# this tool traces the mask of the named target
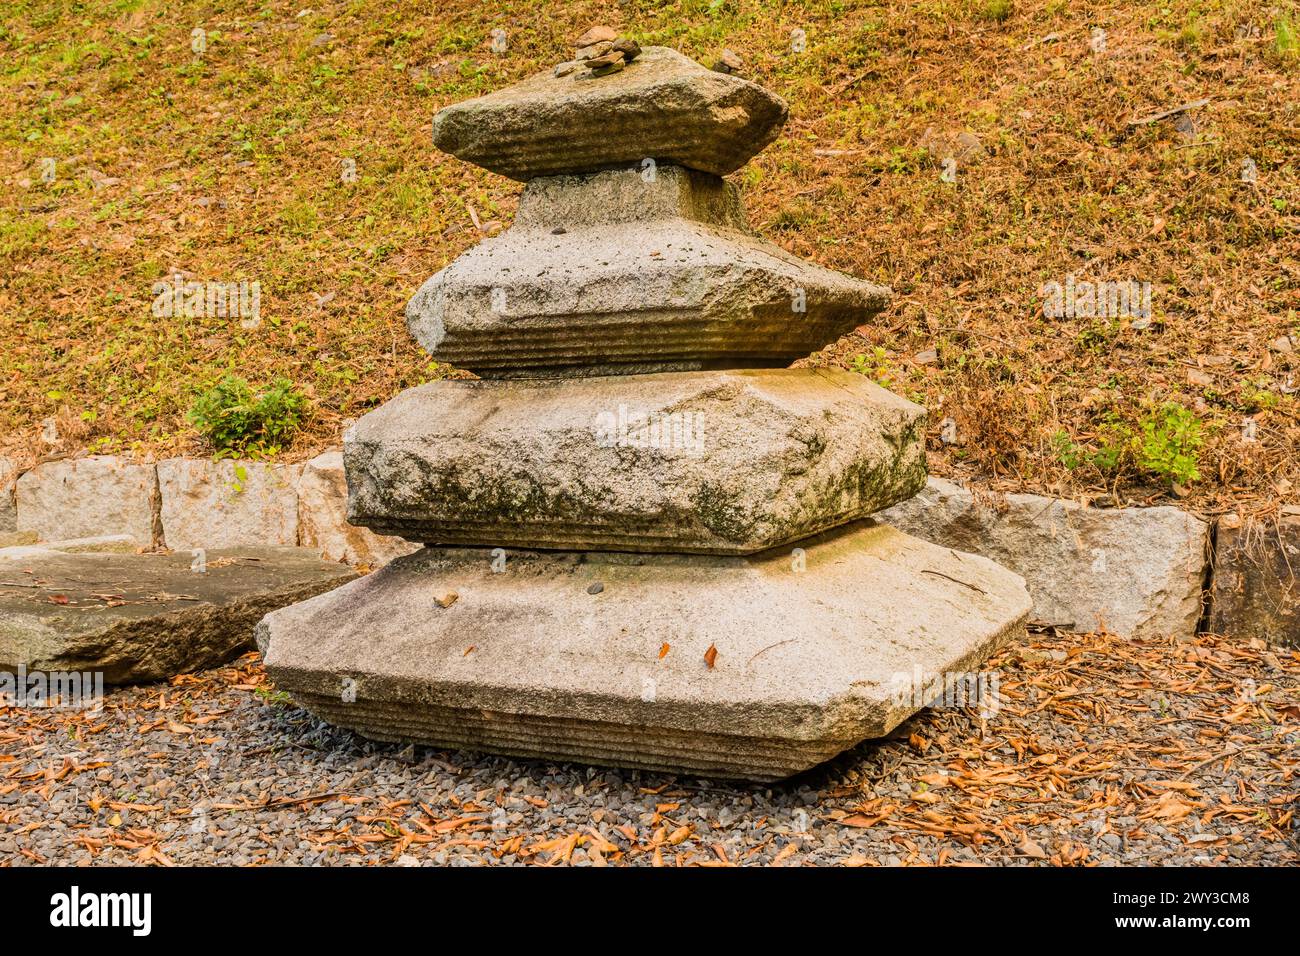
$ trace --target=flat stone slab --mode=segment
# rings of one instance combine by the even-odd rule
[[[924,410],[852,372],[826,369],[772,369],[526,381],[438,381],[409,390],[362,418],[344,435],[350,523],[425,543],[541,548],[747,554],[792,541],[868,515],[912,495],[925,484]]]
[[[1109,632],[1126,636],[1189,636],[1195,635],[1202,609],[1202,595],[1207,563],[1208,525],[1201,519],[1173,507],[1106,509],[1082,507],[1078,502],[1027,494],[1010,494],[997,501],[982,500],[955,482],[932,477],[921,494],[878,515],[878,519],[925,540],[988,557],[1024,576],[1035,602],[1034,617],[1073,630],[1092,631],[1103,625]]]
[[[890,300],[890,289],[808,263],[744,231],[738,203],[721,180],[674,167],[661,167],[650,184],[635,169],[532,182],[525,192],[515,224],[504,234],[484,240],[429,279],[407,303],[407,323],[414,337],[436,359],[470,370],[485,378],[601,375],[718,368],[784,367],[873,319]]]
[[[1300,514],[1284,514],[1274,519],[1247,521],[1236,515],[1226,515],[1219,519],[1216,534],[1209,628],[1212,632],[1236,637],[1260,639],[1270,643],[1300,648]]]
[[[271,610],[306,599],[355,578],[350,568],[325,561],[308,549],[263,547],[213,550],[206,552],[206,572],[196,572],[191,554],[66,553],[43,549],[0,559],[0,670],[15,671],[20,663],[30,671],[102,671],[107,684],[163,680],[184,672],[218,665],[251,648],[255,622]]]
[[[492,94],[448,106],[433,118],[433,143],[438,149],[512,179],[590,171],[651,158],[722,175],[735,171],[775,139],[788,115],[783,99],[748,80],[715,72],[668,48],[650,46],[620,72],[596,78],[579,71],[557,77],[550,69]]]
[[[258,626],[258,643],[273,681],[318,717],[376,739],[727,778],[776,780],[814,766],[862,740],[886,734],[924,703],[907,690],[914,677],[969,672],[1020,631],[1031,604],[1021,578],[985,559],[933,546],[867,520],[800,543],[801,552],[775,551],[749,557],[511,552],[503,567],[488,549],[425,549],[326,595],[269,614]]]

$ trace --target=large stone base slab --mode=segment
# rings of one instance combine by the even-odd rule
[[[1021,578],[985,559],[928,544],[868,520],[803,541],[795,551],[773,550],[749,557],[524,552],[496,555],[486,549],[425,549],[335,591],[268,615],[257,627],[258,643],[274,683],[323,719],[376,739],[727,778],[776,780],[810,768],[862,740],[886,734],[928,699],[912,692],[913,679],[971,670],[1020,630],[1031,604]]]
[[[0,671],[15,672],[20,664],[32,671],[102,671],[105,683],[116,684],[167,679],[179,673],[219,665],[251,647],[253,626],[267,611],[308,598],[356,577],[351,568],[323,561],[310,549],[266,547],[212,550],[196,557],[188,553],[164,554],[70,553],[29,546],[0,553]]]

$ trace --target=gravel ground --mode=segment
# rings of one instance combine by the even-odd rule
[[[986,721],[970,710],[934,709],[917,715],[886,740],[868,743],[784,785],[762,787],[378,744],[319,723],[269,686],[254,654],[224,669],[179,678],[170,685],[112,690],[100,714],[12,708],[0,710],[0,865],[73,864],[723,865],[1135,864],[1294,865],[1300,861],[1300,652],[1208,637],[1181,643],[1047,632],[994,660],[1002,706]]]

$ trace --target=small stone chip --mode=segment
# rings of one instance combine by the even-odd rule
[[[622,52],[612,51],[597,57],[591,58],[585,61],[585,65],[594,70],[613,65],[624,63],[624,56]]]
[[[581,64],[578,60],[572,60],[566,61],[556,65],[554,69],[554,76],[559,77],[567,75],[575,71]]]
[[[435,598],[437,605],[442,608],[448,608],[458,600],[459,594],[454,591],[450,591],[445,595]]]
[[[591,69],[588,76],[600,77],[610,75],[621,71],[625,68],[625,64],[621,57],[617,61]]]
[[[623,53],[626,62],[630,63],[641,53],[641,49],[638,43],[630,38],[621,37],[614,41],[612,46],[613,50]]]
[[[714,71],[730,74],[743,70],[743,61],[740,56],[730,49],[724,49],[720,57],[713,67]]]
[[[598,77],[607,76],[621,71],[625,68],[625,64],[621,57],[617,62],[591,69],[587,76]]]
[[[594,595],[603,592],[605,586],[600,582],[595,582],[587,587],[587,593]]]
[[[613,42],[618,36],[616,30],[604,25],[594,25],[575,40],[575,47],[580,48],[604,41]]]
[[[601,42],[578,48],[575,54],[575,60],[582,61],[586,61],[606,55],[613,51],[613,44],[607,40]]]

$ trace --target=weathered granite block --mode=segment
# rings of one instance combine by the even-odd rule
[[[34,531],[41,540],[69,539],[121,534],[128,534],[143,547],[153,547],[158,541],[158,485],[154,464],[133,464],[117,456],[95,456],[41,463],[18,479],[16,487],[17,529]]]
[[[15,671],[20,663],[33,671],[102,671],[108,684],[162,680],[180,673],[220,664],[251,648],[254,624],[269,611],[313,596],[354,578],[355,573],[304,548],[250,548],[208,550],[203,571],[198,571],[190,554],[139,554],[65,553],[48,550],[0,559],[0,670]]]
[[[439,381],[409,390],[359,420],[344,437],[350,499],[348,521],[382,532],[431,543],[553,548],[746,554],[791,541],[867,515],[916,493],[924,484],[923,409],[882,389],[860,375],[838,370],[779,370],[683,373],[545,381]]]
[[[1031,603],[1020,578],[987,560],[918,541],[885,526],[866,521],[798,543],[801,551],[776,550],[749,557],[520,552],[511,554],[502,567],[489,550],[426,548],[327,595],[267,615],[257,630],[270,678],[318,716],[376,739],[722,777],[775,780],[811,767],[866,738],[884,735],[932,698],[926,692],[945,674],[969,671],[1020,630]]]
[[[434,146],[468,162],[515,179],[588,171],[652,158],[722,175],[736,170],[775,139],[788,114],[783,99],[748,80],[715,72],[669,48],[649,46],[627,68],[611,76],[591,77],[577,71],[557,78],[550,69],[505,89],[442,109],[433,120]]]
[[[1035,618],[1086,632],[1102,625],[1121,636],[1157,635],[1189,637],[1195,633],[1200,616],[1207,559],[1208,527],[1205,522],[1174,507],[1109,509],[1085,508],[1075,502],[1028,494],[1005,495],[1005,510],[977,500],[971,492],[950,481],[933,477],[921,494],[878,515],[879,519],[925,540],[986,556],[1023,575],[1034,599]]]
[[[0,457],[0,533],[13,532],[17,530],[15,496],[15,484],[17,476],[17,469],[14,463],[8,458]]]
[[[176,458],[158,462],[163,540],[168,549],[185,550],[261,545],[292,546],[298,544],[298,508],[297,485],[302,466],[231,460],[215,461]]]
[[[482,241],[428,280],[407,305],[407,322],[414,337],[436,358],[488,377],[578,376],[739,367],[784,367],[872,319],[888,302],[891,290],[804,261],[741,230],[743,215],[731,191],[717,178],[675,167],[660,167],[649,184],[636,169],[532,181],[526,189],[515,225],[502,235]]]
[[[319,549],[326,559],[375,568],[419,548],[420,544],[407,541],[399,537],[378,535],[368,529],[350,524],[347,519],[347,487],[341,451],[329,451],[305,463],[299,483],[299,532],[301,546]]]
[[[1300,514],[1283,514],[1274,519],[1245,521],[1235,514],[1219,518],[1217,526],[1209,627],[1212,632],[1238,637],[1259,639],[1300,649]]]

